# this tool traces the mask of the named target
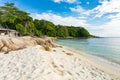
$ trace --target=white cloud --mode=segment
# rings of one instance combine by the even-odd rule
[[[97,33],[101,36],[105,36],[108,37],[106,36],[111,37],[120,37],[120,25],[119,27],[120,23],[120,20],[114,19],[116,20],[113,20],[101,26],[98,26],[102,29],[101,33]]]
[[[101,5],[99,5],[91,10],[86,10],[84,9],[79,5],[75,7],[71,7],[70,10],[73,12],[77,12],[81,14],[84,14],[89,15],[94,13],[95,15],[95,17],[101,17],[105,14],[110,13],[120,13],[120,0],[109,0],[111,1],[107,0],[100,0],[99,3],[100,1]],[[89,4],[89,2],[86,2],[86,4]]]
[[[74,8],[70,8],[71,11],[76,12],[80,12],[78,13],[83,12],[85,11],[81,6],[77,6]]]
[[[56,3],[64,2],[69,3],[74,3],[78,1],[76,0],[52,0]]]
[[[112,20],[102,25],[98,26],[94,26],[93,29],[94,30],[93,33],[94,34],[105,37],[120,37],[120,13],[115,16],[111,16],[108,18],[112,18],[110,19]],[[95,32],[96,31],[98,32]]]
[[[89,5],[90,3],[91,2],[87,2],[85,3]]]
[[[55,3],[58,3],[62,1],[63,0],[54,0]]]
[[[94,26],[90,25],[90,27],[91,33],[99,36],[106,37],[120,37],[120,19],[120,15],[118,15],[119,17],[113,17],[111,18],[113,19],[105,24],[98,26]]]
[[[104,14],[111,13],[116,13],[114,12],[118,13],[116,12],[120,13],[120,0],[113,0],[107,1],[109,0],[105,0],[100,3],[103,5],[100,5],[93,9],[92,11],[97,13],[96,17],[100,17],[104,15]]]
[[[110,20],[110,21],[103,25],[99,26],[102,30],[102,33],[98,35],[105,36],[115,37],[119,36],[120,38],[120,0],[113,0],[107,1],[109,0],[104,0],[100,2],[103,4],[101,5],[100,5],[93,9],[94,10],[92,11],[97,13],[95,17],[101,17],[105,14],[110,13],[117,13],[113,15],[108,15],[108,17]]]
[[[32,13],[31,16],[32,17],[35,19],[39,19],[39,20],[43,19],[51,21],[55,24],[58,25],[59,24],[63,25],[67,25],[72,26],[70,25],[75,26],[87,26],[86,21],[81,19],[81,17],[78,18],[70,16],[66,17],[64,17],[51,13],[43,13],[39,14],[35,13]],[[82,18],[83,18],[83,17],[82,16]]]
[[[84,15],[90,15],[90,10],[86,10],[81,7],[81,6],[77,6],[73,8],[71,6],[70,9],[72,12],[76,12]]]
[[[120,0],[100,0],[101,5],[99,5],[91,10],[86,10],[81,7],[82,6],[77,6],[73,8],[71,8],[69,9],[73,12],[78,12],[80,14],[86,14],[86,21],[89,17],[87,16],[94,15],[93,19],[98,18],[103,18],[106,13],[107,15],[106,19],[107,18],[111,20],[102,25],[96,26],[91,26],[94,24],[89,24],[90,29],[92,33],[100,36],[109,36],[114,37],[112,36],[116,37],[119,36],[120,38]],[[116,13],[117,14],[112,14],[112,13]]]

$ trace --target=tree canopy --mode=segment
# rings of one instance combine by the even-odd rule
[[[28,15],[30,14],[17,8],[14,4],[15,3],[5,3],[5,5],[0,7],[0,24],[5,28],[13,29],[18,31],[21,35],[39,36],[44,36],[44,35],[56,37],[60,37],[65,38],[70,36],[73,37],[91,37],[90,33],[84,28],[82,27],[70,26],[56,25],[53,23],[49,21],[45,20],[39,20],[37,19],[33,20],[33,18]]]

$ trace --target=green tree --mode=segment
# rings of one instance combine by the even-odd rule
[[[40,36],[44,35],[56,37],[61,37],[65,38],[69,36],[76,37],[88,37],[92,36],[90,34],[85,28],[81,27],[71,26],[55,25],[51,22],[46,20],[36,20],[38,19],[33,20],[33,18],[28,15],[30,14],[17,8],[14,4],[15,3],[5,3],[5,5],[0,7],[0,23],[3,27],[12,29],[16,30],[22,35]]]
[[[90,37],[90,34],[89,33],[85,28],[81,27],[80,29],[79,27],[78,33],[79,37]]]
[[[28,33],[26,28],[21,24],[17,24],[16,26],[16,30],[22,34],[20,35],[28,35],[30,33]]]
[[[52,22],[45,20],[34,20],[34,23],[37,30],[41,31],[43,35],[54,36],[56,36],[55,26]]]
[[[14,23],[17,17],[18,16],[14,15],[15,11],[18,10],[14,5],[14,3],[5,3],[5,5],[0,7],[0,21],[3,26],[6,27],[15,29]]]
[[[35,33],[35,29],[34,25],[33,20],[29,15],[30,14],[26,12],[18,9],[18,8],[15,7],[14,3],[5,3],[5,5],[0,7],[0,22],[3,26],[3,27],[17,30],[19,31],[21,35],[34,35]],[[20,28],[18,28],[19,25]],[[20,29],[21,28],[23,29]]]
[[[56,26],[57,36],[60,37],[64,37],[65,38],[69,36],[69,35],[68,31],[67,26],[58,25]]]

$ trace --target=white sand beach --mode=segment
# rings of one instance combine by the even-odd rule
[[[45,51],[43,47],[39,45],[35,45],[37,46],[33,46],[23,49],[14,51],[10,51],[8,54],[0,53],[0,80],[120,80],[120,71],[119,69],[115,71],[115,70],[108,66],[104,66],[104,64],[96,63],[94,63],[98,61],[96,60],[95,62],[91,59],[88,58],[83,55],[78,54],[73,51],[70,50],[63,47],[63,48],[58,47],[56,48],[52,48],[52,50],[50,51]],[[112,72],[114,73],[111,73]]]

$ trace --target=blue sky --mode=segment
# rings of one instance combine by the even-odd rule
[[[0,0],[0,6],[4,4],[6,2],[14,2],[16,6],[20,8],[22,10],[24,10],[30,13],[30,16],[34,18],[35,19],[45,19],[50,21],[57,25],[58,24],[65,25],[82,26],[89,30],[91,34],[98,35],[98,36],[113,37],[120,37],[120,0]]]

